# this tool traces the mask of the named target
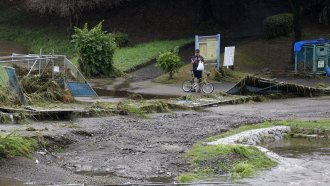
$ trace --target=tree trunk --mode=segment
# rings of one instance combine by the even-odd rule
[[[212,4],[211,0],[198,0],[196,14],[196,23],[197,25],[201,24],[202,21],[208,21],[206,20],[214,21],[218,23],[219,23],[219,20],[214,16]]]
[[[82,19],[82,14],[81,10],[77,5],[77,0],[73,0],[70,5],[67,6],[70,6],[69,11],[70,11],[69,16],[69,26],[68,33],[71,35],[74,29],[74,27],[79,27]]]
[[[295,42],[303,40],[302,39],[302,28],[301,24],[302,14],[302,7],[299,6],[298,8],[297,6],[293,13],[293,24],[294,36],[294,40]]]
[[[203,3],[203,0],[198,0],[196,14],[196,25],[199,25],[202,21],[202,16],[203,12],[201,11],[203,11],[201,7]]]
[[[173,78],[173,72],[169,72],[169,80],[172,80]]]
[[[289,66],[292,66],[290,65],[294,64],[295,59],[295,55],[293,50],[294,46],[297,41],[301,41],[302,39],[302,23],[301,25],[302,17],[302,5],[300,0],[290,0],[291,8],[292,8],[293,18],[293,25],[294,37],[292,43],[291,59],[290,62]]]
[[[69,23],[68,34],[70,34],[71,35],[75,27],[79,27],[81,23],[82,18],[81,14],[82,15],[79,10],[72,10],[70,13],[69,19]]]

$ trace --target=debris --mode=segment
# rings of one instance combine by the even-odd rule
[[[227,92],[227,93],[235,95],[239,95],[268,94],[273,94],[288,95],[306,97],[320,96],[324,95],[328,95],[330,94],[330,90],[328,89],[317,88],[300,85],[277,81],[249,75],[250,76],[247,76],[228,91]]]

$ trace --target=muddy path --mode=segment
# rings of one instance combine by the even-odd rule
[[[63,152],[51,153],[36,153],[37,164],[34,159],[20,158],[2,162],[0,169],[0,177],[18,180],[25,182],[54,184],[75,183],[85,183],[94,185],[101,184],[145,183],[152,182],[173,183],[180,173],[187,171],[190,167],[184,157],[184,153],[190,149],[193,144],[207,137],[221,133],[244,124],[256,123],[268,120],[301,119],[311,120],[330,117],[330,97],[323,97],[319,98],[302,98],[283,100],[276,100],[271,102],[215,107],[208,108],[203,111],[189,111],[150,115],[148,119],[120,116],[101,118],[83,118],[65,122],[58,122],[36,123],[22,126],[0,125],[1,131],[10,131],[15,129],[25,135],[35,135],[35,132],[28,132],[25,128],[32,127],[40,130],[40,134],[50,141],[55,142],[64,147]],[[41,130],[47,127],[48,130]]]

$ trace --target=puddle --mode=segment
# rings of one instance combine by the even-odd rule
[[[76,171],[75,174],[77,174],[87,176],[114,176],[114,173],[113,172],[103,171]]]
[[[150,177],[148,180],[148,182],[150,182],[154,184],[173,184],[174,182],[174,177],[170,177],[169,175],[169,177],[163,176],[158,176],[156,177]]]
[[[1,178],[0,176],[0,185],[3,186],[21,186],[25,185],[24,183],[17,180],[6,178]]]
[[[289,140],[283,140],[272,143],[264,146],[276,153],[285,158],[284,161],[286,163],[280,165],[274,169],[262,172],[259,176],[245,180],[251,185],[255,185],[266,184],[271,186],[284,185],[297,185],[301,186],[304,185],[308,186],[313,185],[329,185],[330,181],[330,145],[328,140],[312,139],[293,139]]]

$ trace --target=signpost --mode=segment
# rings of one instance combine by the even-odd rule
[[[235,51],[235,47],[233,46],[231,47],[225,47],[224,63],[223,67],[224,66],[228,67],[227,68],[228,70],[229,66],[234,66],[234,61]]]
[[[219,71],[221,67],[220,54],[221,35],[219,33],[218,35],[206,36],[200,36],[196,35],[195,38],[195,49],[200,49],[201,54],[204,58],[206,62],[210,63],[214,63],[217,64],[217,68]]]

